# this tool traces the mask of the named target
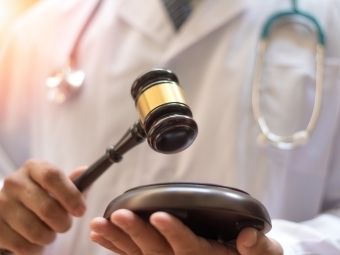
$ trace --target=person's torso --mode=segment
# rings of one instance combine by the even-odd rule
[[[130,91],[133,81],[142,73],[156,67],[168,68],[174,72],[178,77],[199,128],[197,139],[186,151],[171,155],[162,155],[152,150],[145,142],[124,155],[122,163],[115,164],[95,182],[88,195],[88,211],[82,220],[77,220],[70,232],[61,235],[53,246],[57,254],[61,254],[58,245],[67,239],[69,244],[62,246],[64,250],[76,254],[86,251],[90,254],[97,254],[98,246],[87,241],[89,232],[88,222],[94,217],[101,216],[109,202],[127,189],[140,185],[160,182],[185,181],[221,184],[242,189],[261,201],[267,208],[272,218],[283,218],[296,221],[309,219],[319,212],[330,155],[332,137],[336,123],[336,112],[339,108],[339,89],[336,85],[336,79],[339,74],[339,64],[326,59],[324,85],[323,102],[318,122],[309,142],[305,146],[289,151],[285,151],[269,146],[259,146],[257,140],[260,130],[253,116],[251,94],[257,43],[264,21],[275,11],[290,8],[290,2],[278,4],[281,1],[203,1],[177,34],[173,31],[163,6],[155,0],[149,1],[149,6],[140,2],[128,0],[119,2],[105,1],[83,37],[77,55],[77,66],[85,71],[86,79],[82,91],[69,102],[59,105],[47,101],[43,75],[37,76],[32,123],[31,121],[32,156],[50,161],[69,171],[80,165],[89,165],[104,154],[107,146],[115,144],[138,117]],[[307,31],[295,25],[273,31],[276,39],[270,44],[260,97],[263,114],[272,130],[281,134],[290,134],[306,127],[314,105],[315,83],[315,68],[313,35],[301,37]],[[42,73],[47,75],[67,61],[67,50],[57,57],[50,51],[58,46],[58,41],[44,45],[38,64]],[[62,29],[68,30],[67,23],[71,18],[66,15],[60,20]],[[59,38],[65,49],[72,47],[66,38]]]

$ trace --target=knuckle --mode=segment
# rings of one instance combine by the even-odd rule
[[[54,242],[57,236],[55,232],[51,231],[50,234],[49,232],[47,236],[46,234],[46,244],[49,244],[53,242],[53,240]]]
[[[29,159],[27,160],[26,160],[23,166],[24,168],[29,169],[33,168],[37,165],[38,161],[34,159]]]
[[[4,181],[3,190],[12,190],[18,188],[20,185],[20,179],[15,177],[17,176],[15,174],[11,174],[13,175],[9,175],[7,178],[6,177]]]
[[[57,236],[55,232],[51,231],[48,233],[46,233],[45,238],[45,245],[52,243],[56,238],[56,236]]]
[[[46,168],[43,173],[42,178],[45,183],[52,183],[60,180],[61,175],[61,171],[56,167],[50,166]]]
[[[32,229],[30,230],[28,236],[29,234],[29,239],[31,240],[28,240],[34,243],[39,243],[43,242],[45,236],[45,232],[43,231],[38,230],[34,228],[30,228]]]
[[[70,228],[72,224],[72,220],[70,216],[64,209],[59,206],[57,202],[53,201],[45,201],[41,207],[40,212],[42,218],[52,230],[59,233],[63,233],[70,229]]]
[[[69,196],[66,197],[65,200],[66,205],[72,210],[76,210],[80,203],[82,194],[81,193],[77,194],[74,193],[70,191]]]
[[[60,210],[59,209],[56,205],[56,202],[55,202],[51,200],[46,200],[48,201],[44,201],[41,206],[40,211],[43,216],[48,219],[52,219],[56,218]]]
[[[56,217],[54,220],[50,225],[50,226],[53,230],[54,231],[58,233],[64,233],[70,229],[72,225],[72,217],[67,213],[63,214],[60,214],[57,219]]]
[[[70,229],[72,225],[72,219],[70,217],[66,217],[64,220],[60,220],[57,222],[58,224],[56,228],[56,232],[60,233],[64,233]]]
[[[55,232],[62,233],[66,232],[71,226],[72,221],[66,211],[65,211],[61,208],[60,207],[56,201],[51,200],[47,200],[41,205],[40,212],[42,216],[48,224]]]
[[[54,241],[56,237],[56,235],[54,232],[37,228],[32,227],[30,230],[30,232],[28,233],[30,241],[34,243],[43,244],[41,245],[46,245]]]

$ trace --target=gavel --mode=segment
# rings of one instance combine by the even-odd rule
[[[179,219],[192,230],[195,234],[208,239],[213,239],[224,242],[229,242],[236,239],[240,231],[246,227],[252,227],[265,234],[271,229],[271,219],[265,207],[248,193],[238,189],[214,184],[182,182],[170,182],[151,184],[132,188],[112,200],[106,208],[103,217],[109,220],[111,214],[116,210],[124,208],[132,211],[147,221],[152,214],[157,211],[168,212]],[[131,93],[140,117],[129,129],[116,145],[108,147],[105,155],[98,160],[74,181],[79,190],[83,191],[90,185],[109,167],[114,163],[121,161],[123,154],[146,139],[151,148],[158,152],[168,154],[180,152],[189,147],[197,136],[198,128],[175,74],[165,69],[154,69],[138,77],[131,87]]]
[[[145,73],[136,79],[132,85],[131,90],[131,94],[135,102],[136,107],[140,117],[128,130],[116,145],[111,145],[107,147],[105,155],[100,158],[95,162],[82,174],[72,181],[82,193],[85,190],[114,163],[120,162],[125,153],[146,139],[151,148],[156,151],[161,153],[168,154],[176,153],[182,151],[190,146],[196,138],[198,131],[198,127],[194,119],[190,108],[187,103],[182,89],[179,84],[177,76],[169,70],[158,68]]]

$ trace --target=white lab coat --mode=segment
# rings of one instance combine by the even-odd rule
[[[102,215],[108,203],[115,197],[129,188],[148,183],[175,181],[193,181],[226,185],[245,190],[264,204],[273,220],[273,229],[268,233],[283,245],[286,255],[297,254],[340,254],[340,136],[339,132],[340,102],[340,1],[299,0],[300,8],[316,16],[325,30],[327,43],[324,76],[323,101],[319,119],[309,141],[305,146],[287,151],[256,143],[260,130],[253,116],[251,102],[252,79],[257,45],[262,25],[272,13],[292,7],[290,0],[204,0],[196,9],[180,31],[176,34],[164,8],[158,0],[105,0],[82,39],[78,49],[77,66],[86,72],[86,83],[80,94],[70,102],[58,106],[46,101],[44,79],[66,62],[80,29],[98,0],[50,0],[42,2],[26,14],[18,23],[6,47],[0,53],[1,140],[3,164],[0,173],[2,178],[20,166],[26,158],[31,157],[47,160],[70,172],[77,166],[90,164],[103,155],[107,146],[115,143],[138,117],[130,92],[131,84],[142,73],[154,67],[167,67],[177,74],[199,127],[199,134],[193,145],[183,152],[173,155],[162,155],[154,151],[145,143],[128,152],[121,163],[114,165],[96,181],[88,195],[88,210],[84,217],[75,220],[71,230],[58,236],[57,240],[44,250],[44,254],[84,255],[89,254],[103,255],[112,253],[89,241],[89,221],[94,217]],[[314,35],[300,25],[278,27],[273,32],[274,39],[268,50],[263,86],[261,90],[261,106],[269,126],[278,134],[290,134],[305,127],[312,111],[315,89]]]

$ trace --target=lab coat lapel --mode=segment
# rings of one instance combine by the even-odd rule
[[[204,38],[214,31],[232,21],[233,19],[252,6],[258,4],[260,1],[250,0],[203,0],[201,4],[191,15],[189,19],[182,27],[173,41],[171,47],[163,59],[163,63],[167,63],[170,61],[183,51]]]
[[[138,30],[143,33],[154,41],[155,41],[162,45],[166,45],[171,39],[175,33],[165,8],[163,5],[162,0],[149,0],[145,1],[135,0],[123,0],[120,5],[117,12],[118,16],[126,23],[130,26]]]
[[[176,34],[172,23],[161,0],[148,0],[146,4],[145,1],[129,0],[123,0],[118,9],[118,16],[126,23],[160,44],[165,46],[169,46],[166,53],[163,57],[161,61],[164,65],[183,51],[195,43],[201,40],[220,27],[231,21],[238,15],[250,7],[257,4],[262,1],[248,0],[203,0],[196,10],[194,10],[187,22],[181,28]]]

